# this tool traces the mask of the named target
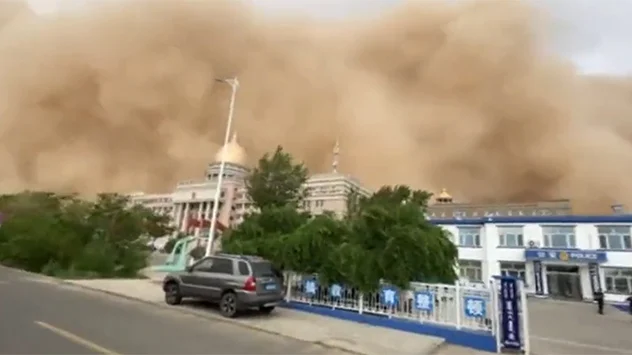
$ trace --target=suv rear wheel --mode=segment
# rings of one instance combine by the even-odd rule
[[[237,312],[237,298],[235,292],[227,292],[223,294],[219,305],[220,309],[220,313],[225,317],[232,318],[236,316]]]
[[[179,286],[176,282],[170,282],[165,285],[165,302],[170,305],[177,305],[181,304],[182,300],[182,297]]]

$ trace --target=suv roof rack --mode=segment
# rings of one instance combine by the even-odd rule
[[[219,253],[214,256],[233,258],[244,260],[247,261],[261,261],[265,260],[265,259],[259,256],[251,255],[228,254],[229,253]]]

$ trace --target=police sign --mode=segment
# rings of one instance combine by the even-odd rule
[[[506,349],[521,349],[520,319],[518,299],[519,298],[518,281],[516,278],[510,277],[503,277],[500,279],[501,287],[500,293],[501,305],[502,328],[501,337],[501,344]]]

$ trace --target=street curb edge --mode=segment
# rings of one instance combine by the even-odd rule
[[[163,309],[171,310],[175,311],[176,309],[197,317],[219,321],[270,334],[280,336],[291,339],[314,344],[322,346],[327,348],[341,350],[348,353],[359,355],[371,355],[364,353],[355,351],[344,347],[327,344],[322,341],[310,341],[271,330],[266,328],[260,327],[236,320],[223,317],[218,315],[202,313],[202,312],[184,307],[173,307],[160,303],[144,300],[112,291],[75,283],[65,280],[52,278],[57,281],[57,283],[69,286],[105,294],[116,297],[153,306]]]

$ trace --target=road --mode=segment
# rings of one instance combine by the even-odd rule
[[[597,305],[580,302],[569,302],[553,300],[542,300],[529,298],[529,309],[530,335],[532,352],[537,355],[564,354],[582,354],[586,355],[599,354],[632,354],[632,317],[627,314],[609,306],[605,310],[605,315],[597,315]]]
[[[0,354],[204,354],[331,354],[337,351],[316,345],[252,330],[224,322],[200,318],[169,309],[165,309],[97,293],[85,291],[59,284],[44,278],[5,268],[0,267]]]

